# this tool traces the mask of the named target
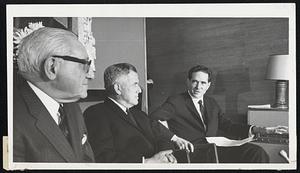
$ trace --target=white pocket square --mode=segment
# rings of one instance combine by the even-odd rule
[[[81,141],[82,145],[84,145],[87,140],[87,135],[85,134],[83,134]]]

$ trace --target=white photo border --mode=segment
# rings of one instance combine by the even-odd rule
[[[224,4],[124,4],[120,5],[110,4],[94,4],[88,5],[80,4],[58,5],[51,4],[47,5],[6,5],[7,19],[7,87],[8,119],[8,135],[9,151],[13,151],[12,128],[13,130],[13,101],[12,99],[13,91],[13,17],[144,17],[170,17],[201,18],[205,17],[232,18],[289,18],[289,39],[288,43],[289,47],[288,51],[292,58],[290,64],[292,64],[290,69],[291,79],[289,82],[289,131],[290,136],[289,143],[289,157],[291,162],[287,164],[274,164],[270,163],[266,164],[176,164],[172,165],[168,164],[122,164],[86,163],[19,163],[13,162],[13,152],[9,152],[9,156],[8,160],[9,168],[13,170],[18,169],[74,169],[96,170],[109,169],[115,170],[154,169],[158,169],[162,170],[175,169],[179,170],[184,169],[202,170],[207,169],[263,169],[281,170],[290,169],[296,169],[297,164],[296,123],[296,7],[295,3],[228,3]]]

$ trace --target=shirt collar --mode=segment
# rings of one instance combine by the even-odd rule
[[[114,99],[110,97],[107,97],[111,100],[117,105],[127,114],[126,112],[127,108],[118,102]]]
[[[31,82],[27,81],[27,82],[32,89],[41,101],[57,124],[58,124],[58,118],[57,113],[59,109],[59,103],[51,97],[37,87],[33,84]]]

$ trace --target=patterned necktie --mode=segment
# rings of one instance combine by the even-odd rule
[[[71,144],[70,140],[70,136],[68,128],[68,124],[67,117],[64,111],[63,106],[61,103],[58,111],[58,125],[64,135]]]
[[[205,127],[206,127],[206,119],[205,114],[204,107],[202,103],[202,100],[199,100],[198,102],[201,114],[202,119]]]
[[[130,109],[126,109],[127,116],[130,122],[131,122],[137,127],[138,127],[137,123],[134,118],[132,114],[129,110]]]

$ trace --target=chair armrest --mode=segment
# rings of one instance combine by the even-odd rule
[[[204,144],[194,145],[195,148],[193,153],[189,152],[188,152],[185,150],[175,150],[174,149],[173,154],[176,158],[178,163],[219,163],[217,149],[216,145],[212,143],[213,144]]]
[[[219,163],[219,161],[217,149],[216,145],[213,143],[208,143],[206,144],[198,144],[194,145],[195,150],[194,153],[191,153],[191,162],[198,163]]]

